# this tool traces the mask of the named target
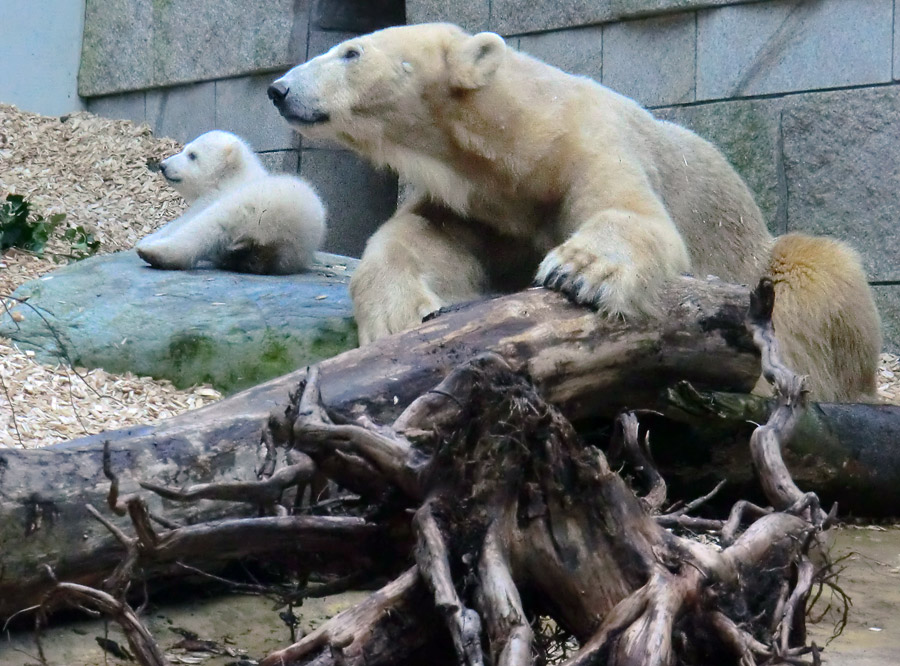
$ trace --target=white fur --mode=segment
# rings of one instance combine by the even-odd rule
[[[187,145],[181,152],[166,159],[160,165],[164,177],[191,205],[183,215],[139,242],[136,247],[139,255],[152,266],[167,269],[192,269],[205,262],[215,267],[258,273],[288,274],[301,271],[311,264],[325,236],[325,209],[320,199],[306,182],[295,176],[269,174],[247,144],[231,133],[215,130],[202,135]]]
[[[821,400],[853,400],[874,391],[881,337],[878,314],[858,256],[839,242],[794,235],[773,240],[749,189],[716,148],[688,130],[655,119],[638,104],[586,78],[572,76],[508,47],[495,33],[471,35],[450,24],[427,24],[390,28],[350,40],[290,71],[271,85],[270,95],[284,118],[308,138],[334,140],[378,163],[392,167],[413,187],[392,217],[371,237],[349,285],[362,344],[416,326],[425,313],[489,293],[524,288],[532,279],[612,316],[659,315],[658,295],[669,280],[686,271],[753,285],[765,274],[776,284],[774,326],[785,361],[809,378],[814,397]]]

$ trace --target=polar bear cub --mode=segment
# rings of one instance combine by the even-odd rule
[[[310,265],[325,236],[325,208],[319,197],[307,183],[296,176],[269,174],[258,158],[243,140],[229,132],[214,130],[199,136],[180,152],[160,162],[160,172],[190,205],[183,215],[140,241],[136,247],[139,256],[154,268],[188,270],[205,263],[221,269],[260,274],[289,274],[301,271]]]

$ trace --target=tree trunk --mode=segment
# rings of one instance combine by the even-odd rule
[[[662,300],[670,315],[662,322],[615,322],[572,304],[556,293],[538,289],[452,309],[414,330],[337,356],[322,363],[324,398],[330,409],[349,415],[365,413],[378,420],[392,420],[413,399],[437,383],[457,364],[481,351],[497,351],[515,370],[527,372],[550,400],[574,418],[610,416],[626,405],[663,406],[665,389],[682,378],[713,390],[749,390],[758,374],[758,354],[744,326],[748,291],[738,286],[685,278],[675,283]],[[139,478],[168,486],[251,479],[264,467],[266,450],[260,441],[270,413],[284,412],[289,394],[306,375],[302,369],[243,392],[208,407],[164,421],[158,425],[108,432],[37,450],[0,450],[0,618],[35,602],[48,582],[38,563],[50,564],[60,579],[92,583],[110,572],[122,548],[85,510],[84,504],[103,505],[109,485],[102,466],[103,444],[109,442],[112,468],[121,478],[123,494],[135,492]],[[173,503],[151,496],[150,509],[179,524],[246,514],[246,507],[207,501],[195,504]]]
[[[566,666],[621,665],[820,663],[817,647],[806,646],[805,613],[811,591],[834,576],[830,563],[816,568],[809,553],[834,518],[813,494],[799,490],[780,454],[806,409],[805,381],[780,363],[770,322],[775,288],[765,279],[753,294],[747,327],[760,351],[764,375],[776,388],[777,402],[766,423],[753,430],[749,450],[768,509],[739,501],[724,521],[690,515],[708,496],[661,514],[669,501],[666,483],[653,464],[635,411],[616,417],[612,448],[635,472],[635,484],[648,487],[641,496],[620,476],[601,449],[584,443],[561,411],[547,402],[525,373],[515,372],[501,355],[487,352],[457,366],[439,384],[425,389],[388,425],[379,425],[366,415],[332,411],[322,391],[327,363],[310,369],[281,412],[272,415],[262,435],[268,453],[260,481],[200,485],[180,490],[144,483],[145,488],[179,501],[229,497],[282,517],[243,519],[248,541],[277,554],[294,541],[298,551],[334,549],[335,557],[353,563],[359,552],[378,549],[363,538],[386,528],[394,535],[412,534],[411,568],[363,602],[333,618],[301,640],[262,659],[261,666],[369,666],[418,663],[519,666],[534,664],[541,618],[568,633]],[[61,580],[52,567],[44,567],[50,584],[38,611],[43,618],[53,603],[87,604],[118,620],[144,666],[165,664],[165,657],[124,598],[135,576],[146,568],[208,550],[234,547],[239,530],[233,521],[186,527],[163,520],[164,530],[157,529],[142,493],[123,495],[109,446],[100,461],[110,485],[106,504],[112,512],[130,517],[131,529],[120,529],[93,507],[90,512],[124,548],[121,561],[99,590]],[[313,525],[299,521],[302,507],[284,493],[310,482],[314,469],[361,496],[372,524],[346,516]],[[680,535],[699,526],[716,540],[715,544]]]
[[[827,504],[838,502],[842,516],[893,517],[900,509],[900,405],[812,403],[802,416],[783,454],[795,480],[819,496]],[[760,499],[746,443],[756,424],[767,421],[775,407],[776,401],[746,394],[700,393],[684,382],[669,390],[669,404],[662,419],[649,415],[642,419],[652,434],[654,455],[660,470],[677,493],[694,492],[727,479],[729,484],[720,496],[722,500]]]

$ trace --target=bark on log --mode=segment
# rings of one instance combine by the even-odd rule
[[[663,322],[624,322],[607,319],[569,303],[558,294],[540,289],[455,308],[411,331],[321,363],[323,402],[332,410],[349,414],[368,413],[374,420],[391,421],[415,397],[434,386],[458,363],[484,351],[496,351],[517,371],[527,371],[544,395],[574,420],[611,416],[623,407],[665,407],[665,389],[683,379],[704,390],[748,391],[758,375],[758,354],[744,326],[749,290],[738,286],[685,278],[674,284],[663,299],[669,315]],[[138,479],[172,487],[208,482],[253,480],[266,463],[260,436],[271,412],[285,409],[289,393],[305,375],[303,369],[241,393],[209,407],[151,426],[115,431],[33,451],[0,450],[0,618],[36,602],[48,583],[38,565],[51,564],[59,579],[91,583],[109,574],[122,555],[122,547],[85,511],[84,504],[102,505],[110,485],[102,473],[103,442],[110,442],[112,468],[121,476],[123,494],[136,491]],[[247,514],[246,506],[212,501],[184,504],[149,496],[150,508],[182,524]]]
[[[758,353],[743,323],[750,292],[745,287],[683,278],[673,285],[662,299],[668,315],[663,322],[610,320],[569,302],[559,294],[538,289],[456,308],[432,319],[416,329],[322,362],[323,399],[329,409],[350,414],[366,412],[374,419],[390,422],[418,395],[439,383],[454,366],[483,351],[497,351],[516,371],[526,370],[548,399],[573,418],[613,414],[624,406],[662,406],[665,389],[683,378],[704,389],[746,391],[752,386],[759,371]],[[0,453],[0,617],[36,602],[38,592],[47,585],[38,565],[48,563],[61,581],[90,582],[110,573],[122,549],[86,511],[84,504],[103,505],[109,485],[102,472],[102,445],[109,440],[112,467],[121,478],[123,494],[136,491],[138,478],[171,487],[216,481],[253,479],[253,471],[263,468],[265,449],[260,444],[261,433],[271,412],[286,408],[289,393],[305,375],[302,370],[271,381],[203,409],[150,426],[109,432],[38,450],[5,450]],[[179,524],[243,514],[246,508],[222,503],[175,504],[165,501],[165,515]],[[159,511],[163,500],[152,498],[150,511]]]
[[[871,517],[894,517],[900,515],[900,406],[879,404],[811,403],[801,416],[784,455],[794,480],[820,497],[824,503],[839,502],[843,518],[850,514]],[[728,486],[720,499],[730,502],[738,497],[758,497],[752,490],[756,485],[746,443],[756,424],[768,421],[776,401],[752,395],[697,391],[683,382],[669,391],[669,405],[664,411],[665,419],[645,418],[653,438],[653,451],[661,472],[679,493],[689,484],[710,487],[721,479],[728,478]]]

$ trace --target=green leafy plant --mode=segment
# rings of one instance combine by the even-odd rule
[[[77,261],[86,258],[96,253],[100,247],[100,241],[92,234],[80,226],[66,228],[63,238],[71,245],[71,252],[65,256],[68,260]]]
[[[5,201],[0,206],[0,252],[15,246],[43,257],[47,243],[53,234],[66,218],[66,214],[54,214],[47,218],[31,214],[31,206],[22,195],[8,194]],[[66,227],[62,238],[69,243],[71,252],[53,255],[56,261],[78,261],[94,254],[100,249],[100,241],[82,226]]]
[[[0,207],[0,252],[12,247],[18,247],[42,255],[49,239],[53,232],[65,219],[65,214],[55,214],[47,218],[37,215],[29,219],[30,205],[22,195],[8,194],[5,201]]]

